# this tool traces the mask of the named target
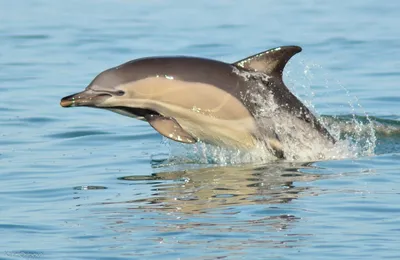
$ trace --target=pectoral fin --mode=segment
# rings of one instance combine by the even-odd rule
[[[162,135],[177,142],[188,143],[192,144],[197,142],[197,140],[183,129],[175,119],[170,117],[165,117],[160,115],[156,115],[150,114],[152,115],[146,115],[145,118],[152,127]]]

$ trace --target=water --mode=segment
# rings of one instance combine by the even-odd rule
[[[397,1],[310,1],[301,3],[297,1],[197,1],[113,1],[105,0],[71,1],[0,1],[0,37],[2,45],[0,53],[0,232],[0,259],[11,259],[313,259],[399,259],[400,212],[399,195],[400,123],[398,82],[400,78],[400,40],[398,32],[400,5]],[[303,53],[295,56],[285,71],[285,82],[303,101],[318,112],[329,126],[344,137],[356,139],[357,147],[347,158],[314,162],[246,163],[232,165],[225,155],[200,146],[185,147],[165,141],[145,123],[105,111],[84,108],[64,109],[59,106],[59,98],[83,89],[98,72],[131,59],[145,56],[183,54],[213,58],[232,62],[268,48],[295,43],[303,47]]]

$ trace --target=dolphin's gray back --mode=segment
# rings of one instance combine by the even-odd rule
[[[181,57],[156,57],[133,60],[114,68],[112,68],[114,77],[112,80],[110,77],[110,73],[104,73],[104,81],[109,81],[110,85],[115,84],[115,80],[118,80],[120,84],[136,81],[151,77],[168,77],[189,82],[197,82],[210,84],[223,90],[231,94],[236,97],[239,92],[243,91],[246,86],[239,76],[233,73],[234,65],[210,59],[183,56]],[[103,77],[101,73],[98,77]],[[94,79],[98,81],[100,79]]]

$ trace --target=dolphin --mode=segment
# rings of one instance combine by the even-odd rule
[[[191,144],[201,141],[213,145],[243,150],[254,149],[259,143],[264,144],[277,158],[285,158],[281,140],[282,136],[274,124],[273,116],[261,113],[266,106],[266,100],[272,100],[274,107],[271,113],[283,113],[303,123],[318,135],[331,143],[336,141],[313,114],[284,84],[282,74],[285,66],[291,57],[303,50],[298,46],[283,46],[256,54],[231,64],[212,59],[184,56],[162,57],[151,57],[136,59],[106,70],[96,76],[84,91],[62,98],[60,103],[61,107],[75,107],[82,106],[106,109],[127,116],[148,122],[160,134],[174,141]],[[261,100],[253,99],[261,96]]]

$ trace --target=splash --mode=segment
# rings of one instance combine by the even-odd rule
[[[338,151],[334,152],[339,155],[337,158],[331,158],[332,154],[328,153],[327,159],[334,159],[355,158],[374,155],[377,140],[376,133],[376,121],[372,120],[360,103],[357,97],[353,95],[346,87],[342,85],[338,79],[331,79],[324,71],[320,65],[313,63],[302,61],[300,63],[303,70],[294,77],[288,77],[293,91],[298,96],[299,92],[303,92],[303,96],[302,100],[308,108],[314,111],[315,115],[319,114],[314,105],[314,100],[317,96],[320,100],[327,100],[323,104],[331,113],[335,114],[332,107],[329,104],[332,92],[337,93],[342,97],[342,107],[347,110],[345,115],[337,113],[333,116],[322,116],[318,119],[340,143],[340,144],[334,148]],[[319,86],[314,83],[316,77],[320,77],[320,81],[324,82],[324,86]],[[312,87],[324,88],[318,93],[315,92]],[[289,70],[288,75],[297,74]],[[304,91],[299,91],[300,88]]]
[[[314,75],[311,71],[318,66],[303,63],[303,71],[296,81],[289,76],[293,73],[289,70],[285,75],[290,85],[288,87],[317,118],[318,122],[324,126],[337,141],[334,145],[329,142],[307,123],[281,109],[274,99],[272,93],[265,93],[265,83],[270,79],[267,75],[257,72],[243,72],[235,71],[246,80],[258,78],[258,82],[248,93],[244,93],[251,101],[259,105],[257,120],[264,128],[272,128],[278,135],[284,151],[286,161],[299,162],[305,162],[325,160],[333,160],[373,155],[376,144],[376,137],[374,123],[363,110],[357,98],[351,96],[348,90],[342,86],[329,86],[326,79],[326,90],[336,87],[344,93],[351,117],[345,122],[337,116],[318,116],[313,100],[317,94],[311,89]],[[200,142],[194,145],[188,145],[171,142],[167,140],[170,150],[169,159],[167,164],[182,163],[210,164],[227,165],[253,163],[266,163],[277,160],[268,144],[260,143],[253,151],[239,151],[205,144]],[[356,113],[362,109],[363,121]],[[306,92],[302,96],[299,92]]]

